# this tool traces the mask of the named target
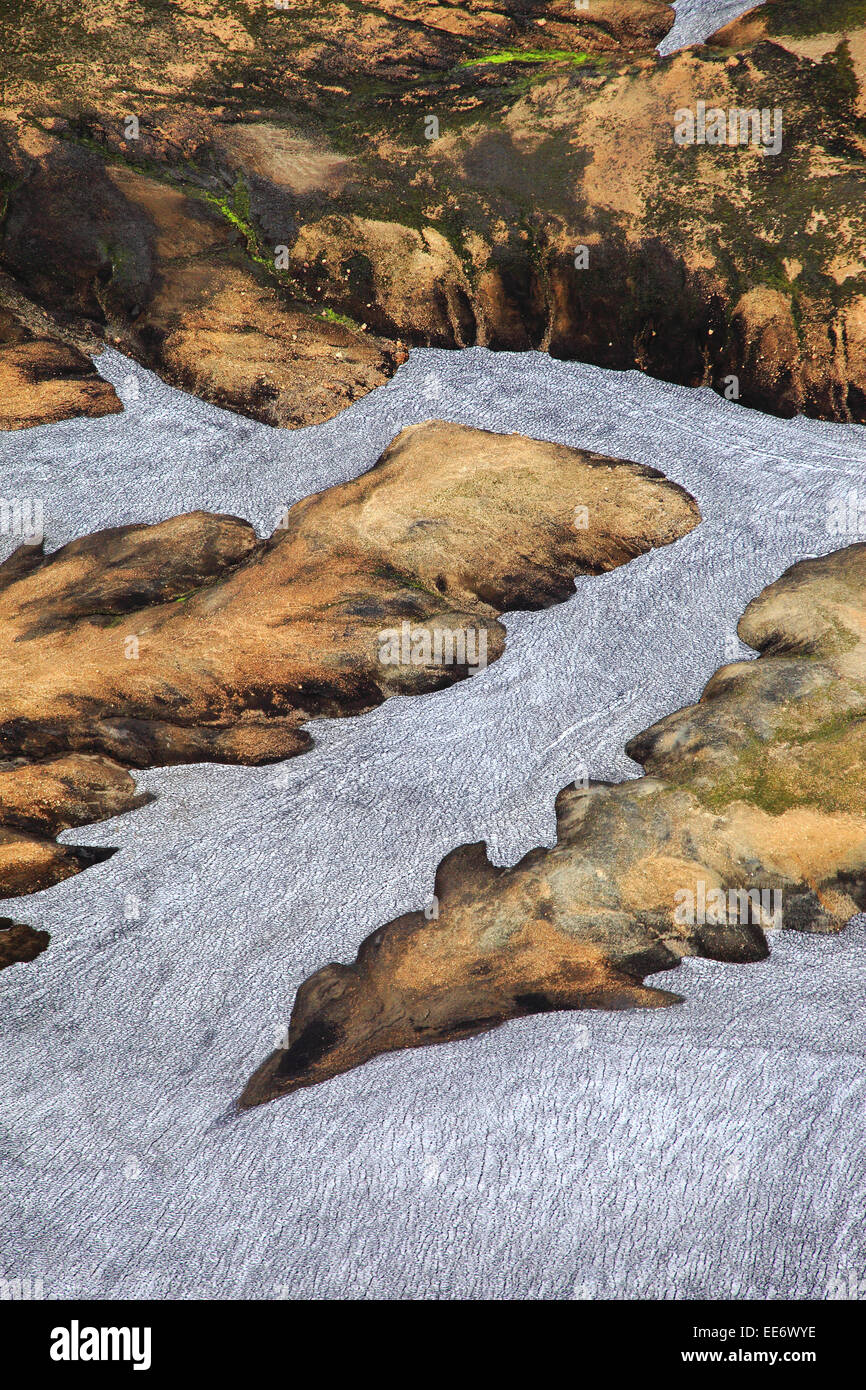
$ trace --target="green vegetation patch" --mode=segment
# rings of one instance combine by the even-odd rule
[[[382,579],[396,587],[412,590],[431,595],[435,598],[441,607],[442,601],[442,596],[427,586],[414,575],[406,571],[401,570],[387,563],[374,566],[373,573],[375,577]]]
[[[248,253],[252,260],[274,272],[273,257],[268,255],[252,223],[251,218],[249,190],[242,176],[238,176],[231,195],[221,194],[189,187],[184,189],[189,195],[198,197],[215,207],[223,217],[241,233],[245,241]]]
[[[322,321],[343,326],[348,329],[356,332],[361,331],[361,325],[347,315],[340,313],[329,307],[326,307],[319,312],[314,317]]]
[[[733,802],[742,801],[753,804],[772,815],[779,815],[792,808],[806,806],[829,813],[850,812],[861,805],[866,785],[864,781],[864,749],[866,745],[866,721],[863,708],[838,713],[812,729],[779,728],[770,743],[750,734],[740,750],[737,767],[723,774],[711,789],[693,787],[695,794],[711,810],[724,813]],[[785,748],[802,750],[793,757]]]
[[[514,62],[529,63],[566,62],[575,65],[581,65],[590,62],[602,62],[602,58],[584,52],[561,50],[530,50],[506,49],[495,53],[461,61],[458,66],[462,68],[479,65],[496,65]]]

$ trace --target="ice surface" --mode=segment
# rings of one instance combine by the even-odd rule
[[[328,959],[351,959],[361,938],[385,920],[428,901],[437,862],[454,844],[485,839],[502,863],[553,837],[553,794],[586,765],[594,778],[637,775],[622,749],[628,736],[697,697],[713,669],[738,650],[733,627],[746,602],[793,561],[847,543],[827,527],[831,500],[865,484],[866,428],[760,416],[712,394],[530,354],[415,351],[391,382],[321,428],[281,433],[178,393],[110,350],[97,363],[128,404],[125,413],[0,436],[5,494],[44,497],[49,547],[102,525],[161,518],[197,506],[240,513],[267,531],[286,502],[362,472],[403,425],[432,416],[584,446],[657,466],[696,495],[705,519],[692,534],[605,577],[578,580],[574,599],[545,613],[509,615],[507,654],[479,676],[444,692],[392,700],[365,717],[314,724],[315,749],[276,768],[180,767],[139,776],[159,799],[141,810],[65,837],[122,851],[71,881],[2,908],[53,935],[39,960],[0,973],[4,1065],[0,1168],[4,1210],[0,1277],[43,1277],[46,1295],[213,1297],[822,1297],[839,1288],[863,1289],[866,931],[855,925],[839,938],[779,937],[769,962],[742,967],[693,962],[657,981],[688,996],[685,1006],[655,1013],[547,1015],[510,1024],[483,1039],[383,1057],[356,1072],[236,1118],[230,1104],[286,1024],[296,985]]]
[[[747,11],[757,6],[761,0],[703,0],[679,0],[675,3],[676,19],[675,25],[659,46],[659,53],[667,54],[691,44],[703,42],[709,36]]]

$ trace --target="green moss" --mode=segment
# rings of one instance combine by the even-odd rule
[[[105,620],[103,624],[104,627],[117,627],[126,619],[130,617],[132,613],[124,612],[119,614],[113,613],[107,610],[93,610],[86,614],[87,619],[96,619],[100,618]]]
[[[777,734],[777,738],[789,745],[800,746],[811,743],[836,741],[851,733],[852,729],[866,720],[866,708],[844,711],[834,715],[815,727],[804,731],[796,726],[781,727]]]
[[[274,274],[278,275],[273,258],[263,244],[251,220],[249,189],[243,176],[239,174],[230,195],[218,193],[203,189],[187,188],[186,192],[205,201],[215,208],[228,222],[240,232],[244,239],[247,251],[251,259]]]
[[[326,307],[313,316],[322,321],[340,325],[354,331],[361,331],[361,326],[353,319],[347,315],[338,312],[329,307]]]
[[[111,279],[121,286],[128,285],[134,280],[136,267],[135,256],[121,243],[113,240],[99,239],[97,245],[100,255],[111,264]]]
[[[189,161],[175,170],[141,157],[130,158],[115,150],[108,148],[87,134],[79,131],[70,137],[77,143],[91,150],[107,163],[131,169],[211,207],[241,234],[247,256],[268,273],[269,277],[283,285],[293,281],[290,272],[277,269],[273,255],[263,242],[252,220],[249,187],[240,173],[230,193],[219,192],[203,186],[204,180],[210,176]],[[132,262],[122,246],[106,244],[101,248],[111,262],[115,276]]]
[[[576,65],[580,65],[591,62],[601,63],[605,61],[602,57],[596,57],[585,52],[561,50],[530,50],[508,49],[491,54],[464,60],[458,66],[462,68],[480,65],[494,65],[514,62],[527,63],[565,62]]]
[[[802,724],[780,725],[769,742],[751,735],[745,739],[739,751],[737,767],[719,779],[711,789],[694,788],[695,794],[711,810],[722,813],[737,801],[747,802],[774,816],[797,807],[806,806],[829,812],[850,811],[852,803],[860,803],[866,791],[864,784],[863,744],[866,737],[866,711],[866,707],[835,714],[815,726],[804,728]],[[828,745],[835,745],[835,756],[830,755]]]

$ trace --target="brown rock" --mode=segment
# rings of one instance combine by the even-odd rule
[[[55,835],[64,830],[109,818],[145,803],[147,796],[136,794],[134,780],[126,770],[105,757],[71,754],[39,764],[11,763],[0,765],[0,807],[4,826],[40,834]]]
[[[799,339],[793,316],[791,299],[780,292],[762,286],[745,293],[734,308],[732,328],[731,365],[736,364],[750,384],[750,402],[759,408],[772,408],[790,415],[798,414],[804,403],[800,372],[802,363]]]
[[[43,890],[54,885],[111,856],[115,850],[101,848],[60,844],[52,840],[15,831],[9,832],[0,825],[0,896],[16,897]],[[4,812],[0,806],[0,817]]]
[[[505,642],[498,614],[514,607],[541,608],[569,596],[575,575],[605,571],[688,532],[700,518],[694,499],[652,469],[545,442],[430,421],[403,431],[367,475],[296,503],[270,541],[258,541],[251,526],[237,518],[195,513],[151,526],[118,527],[73,541],[47,557],[38,546],[21,547],[0,572],[0,690],[0,828],[0,893],[26,892],[59,880],[104,853],[53,844],[56,831],[139,804],[126,768],[204,760],[257,763],[285,758],[308,747],[307,720],[367,710],[389,696],[445,687],[498,657]]]
[[[111,384],[98,376],[92,361],[71,345],[49,339],[38,339],[32,341],[0,348],[0,429],[12,430],[84,415],[96,418],[121,411],[123,407]]]
[[[707,44],[714,47],[741,50],[765,39],[809,40],[829,35],[836,38],[862,30],[866,15],[857,0],[821,0],[820,4],[811,0],[766,0],[763,4],[756,6],[723,27],[707,39]]]
[[[7,79],[4,266],[63,325],[101,334],[187,389],[275,424],[294,426],[327,418],[393,373],[408,343],[528,348],[727,391],[734,375],[741,402],[780,412],[866,422],[866,218],[862,193],[866,147],[866,29],[857,6],[786,1],[762,7],[705,45],[660,59],[652,51],[673,18],[669,5],[595,0],[587,13],[562,0],[419,6],[411,3],[291,5],[289,11],[239,5],[217,22],[200,0],[154,14],[147,27],[118,12],[107,25],[89,0],[79,27],[47,32],[30,15],[21,18],[21,53]],[[675,115],[701,102],[728,109],[783,111],[783,148],[769,157],[753,146],[676,145]],[[141,121],[137,140],[124,133],[129,114]],[[589,264],[575,266],[575,251],[586,246]]]
[[[156,360],[166,378],[213,401],[276,425],[295,427],[321,422],[390,377],[397,364],[396,348],[341,324],[314,317],[310,310],[284,304],[274,287],[233,255],[237,233],[209,206],[129,169],[114,168],[109,176],[131,206],[141,211],[155,229],[154,252],[160,275],[132,332],[123,336],[142,360]]]
[[[419,231],[391,221],[332,217],[302,226],[292,252],[295,263],[312,267],[306,277],[325,298],[339,297],[346,311],[358,320],[369,322],[376,332],[415,343],[452,348],[475,342],[476,328],[468,284],[459,257],[443,235],[432,226]]]
[[[91,359],[71,342],[60,341],[39,331],[45,322],[38,311],[28,315],[27,310],[32,309],[0,284],[0,429],[16,429],[82,415],[96,417],[122,411],[122,405],[110,384],[99,377]]]
[[[4,260],[28,294],[46,302],[59,318],[72,318],[80,330],[96,330],[137,359],[155,366],[166,379],[217,403],[277,425],[294,427],[323,421],[391,376],[402,356],[397,346],[314,314],[312,306],[296,302],[277,281],[272,247],[269,279],[260,263],[244,254],[238,226],[221,215],[214,203],[122,166],[105,167],[93,153],[43,136],[37,165],[19,152],[23,193],[8,213]],[[23,372],[38,351],[28,344],[6,351],[15,409],[47,410],[53,398],[43,389],[44,403],[28,391],[39,361]],[[90,413],[121,408],[109,384],[98,382],[90,368],[92,381],[66,388],[68,395],[90,393]],[[70,375],[81,354],[60,345],[40,349],[49,365]],[[91,190],[87,201],[80,198],[82,182]],[[60,386],[51,388],[61,405]]]
[[[18,963],[30,962],[47,947],[50,938],[47,932],[34,930],[24,924],[16,923],[7,918],[0,918],[0,969]]]
[[[363,942],[354,965],[327,965],[302,985],[295,1000],[287,1048],[273,1053],[249,1081],[240,1104],[253,1106],[350,1069],[385,1051],[462,1038],[494,1028],[512,1017],[558,1009],[656,1007],[679,1001],[677,995],[643,985],[646,975],[674,968],[685,955],[746,963],[767,955],[766,929],[782,927],[819,932],[838,931],[866,902],[866,545],[855,545],[826,558],[798,563],[749,605],[739,625],[740,636],[762,653],[759,660],[723,667],[710,681],[699,704],[677,712],[630,742],[627,753],[645,766],[647,776],[620,784],[567,788],[557,796],[557,843],[552,850],[534,850],[510,870],[494,867],[479,844],[457,849],[441,862],[435,885],[436,914],[409,913],[380,928]]]
[[[134,11],[113,9],[109,24],[99,0],[79,0],[75,16],[61,26],[26,6],[16,15],[16,60],[8,63],[6,102],[53,117],[74,96],[77,109],[93,93],[101,94],[101,108],[115,120],[127,115],[136,93],[148,93],[148,104],[186,91],[233,108],[264,101],[274,94],[333,106],[346,83],[418,84],[421,79],[442,74],[461,61],[502,50],[652,51],[674,24],[674,7],[658,0],[593,0],[589,12],[577,11],[571,0],[470,0],[466,3],[417,4],[417,0],[321,0],[314,8],[302,0],[289,0],[283,10],[246,0],[216,15],[210,0],[189,0],[168,10],[153,10],[143,25]]]
[[[124,769],[107,758],[73,754],[33,764],[14,759],[0,764],[0,897],[19,896],[49,887],[112,855],[113,849],[56,844],[54,837],[64,830],[107,819],[143,804],[150,798],[137,794],[132,776]]]

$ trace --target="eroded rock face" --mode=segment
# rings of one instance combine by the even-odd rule
[[[217,20],[196,3],[108,15],[90,0],[61,28],[23,4],[0,117],[5,213],[0,260],[24,291],[56,315],[113,341],[179,385],[268,422],[291,426],[321,421],[388,377],[412,344],[530,349],[714,388],[763,410],[866,421],[866,4],[785,0],[765,5],[702,45],[659,60],[654,50],[674,19],[665,4],[595,0],[586,13],[564,0],[462,5],[289,3],[286,10],[238,2]],[[781,113],[779,149],[767,156],[759,144],[676,143],[678,115],[711,109]]]
[[[15,922],[8,918],[0,918],[0,969],[19,963],[24,963],[34,960],[49,944],[49,933],[42,931],[35,931],[27,925]]]
[[[45,557],[41,545],[19,547],[0,571],[0,896],[47,887],[108,853],[53,843],[56,832],[139,805],[127,768],[210,760],[255,764],[286,758],[310,746],[305,721],[367,710],[393,694],[444,688],[499,657],[504,645],[503,610],[546,607],[571,595],[575,575],[604,572],[689,532],[701,518],[693,498],[653,469],[554,444],[433,421],[403,430],[367,475],[297,502],[270,540],[259,540],[247,521],[197,512],[154,525],[125,526],[88,535]]]
[[[437,917],[412,912],[380,928],[363,942],[354,965],[328,965],[304,983],[295,1000],[287,1048],[273,1053],[247,1084],[240,1104],[252,1106],[348,1070],[383,1052],[468,1037],[523,1015],[557,1009],[662,1007],[681,997],[644,984],[645,976],[674,968],[685,955],[745,963],[767,956],[766,930],[779,928],[835,933],[866,903],[866,544],[795,565],[748,606],[738,626],[741,638],[760,652],[760,659],[722,667],[710,681],[699,703],[668,717],[631,741],[626,751],[647,770],[637,781],[567,788],[558,795],[556,847],[532,851],[511,870],[491,866],[482,844],[459,848],[442,860],[435,883]]]
[[[855,31],[862,27],[864,16],[863,0],[765,0],[764,4],[758,5],[723,27],[707,40],[709,44],[718,47],[736,48],[765,39],[813,40]],[[830,46],[824,46],[824,52],[829,51]]]
[[[148,797],[136,793],[133,777],[120,765],[105,757],[73,754],[33,763],[11,758],[0,763],[0,897],[19,896],[47,888],[111,856],[114,850],[57,843],[55,837],[62,831],[103,820],[143,804]]]
[[[405,349],[340,322],[316,316],[308,304],[301,304],[245,251],[237,228],[212,202],[123,166],[106,166],[93,151],[40,133],[34,148],[12,161],[10,177],[21,178],[27,194],[8,211],[3,244],[4,263],[29,299],[46,305],[85,340],[97,333],[142,362],[158,364],[167,379],[210,400],[275,425],[293,427],[321,422],[387,379],[406,356]],[[113,390],[74,346],[42,344],[0,350],[0,372],[6,356],[11,399],[8,408],[23,425],[50,419],[51,398],[34,387],[41,358],[56,376],[87,375],[86,383],[75,383],[79,400],[92,415],[122,408]]]
[[[10,309],[3,307],[0,291],[0,430],[11,430],[83,415],[95,418],[123,410],[111,384],[99,377],[91,359],[73,344],[35,333]]]

